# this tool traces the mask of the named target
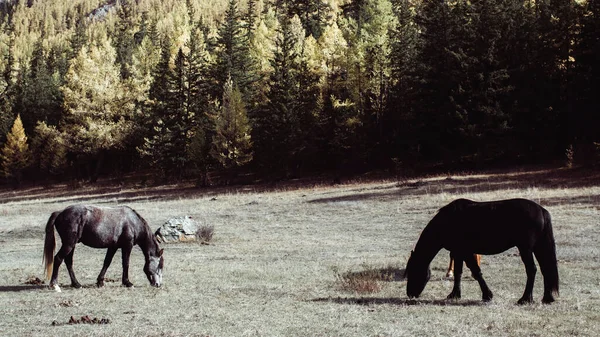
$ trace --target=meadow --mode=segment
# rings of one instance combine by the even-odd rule
[[[600,328],[600,174],[592,171],[557,169],[476,174],[442,175],[400,180],[358,179],[337,185],[309,182],[199,189],[185,184],[148,187],[135,185],[98,184],[91,187],[59,185],[0,191],[0,334],[7,336],[464,336],[596,336]],[[520,306],[516,304],[525,286],[525,270],[516,249],[482,259],[482,272],[495,297],[490,303],[483,303],[478,285],[465,271],[462,300],[445,300],[453,285],[445,276],[449,253],[441,251],[432,263],[432,278],[419,300],[408,299],[402,271],[422,229],[440,207],[459,197],[481,201],[520,197],[537,201],[552,214],[561,282],[557,303],[542,305],[542,274],[538,271],[534,292],[536,304]],[[142,270],[144,258],[137,246],[132,253],[130,276],[135,288],[121,287],[121,263],[119,251],[108,271],[106,287],[94,286],[106,251],[77,245],[73,268],[83,288],[71,289],[66,267],[62,266],[59,278],[63,292],[56,293],[43,284],[35,284],[35,278],[44,279],[42,261],[44,227],[51,212],[76,203],[104,205],[127,205],[137,210],[155,230],[171,217],[190,215],[202,225],[214,226],[214,236],[209,245],[194,243],[165,244],[164,286],[151,288]],[[379,274],[357,287],[352,282],[357,274]],[[69,320],[87,316],[99,320],[88,324],[69,324]]]

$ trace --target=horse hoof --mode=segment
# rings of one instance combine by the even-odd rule
[[[550,296],[551,297],[545,297],[542,299],[542,303],[545,304],[549,304],[555,301],[554,297]]]
[[[533,303],[533,299],[529,298],[522,298],[516,303],[520,305],[531,304]]]
[[[457,300],[461,298],[461,294],[452,293],[447,296],[447,299],[452,300]]]
[[[81,288],[81,284],[77,283],[73,283],[75,284],[71,284],[72,287],[77,289]]]
[[[98,288],[100,288],[104,287],[104,282],[102,281],[98,281],[96,285],[97,285]]]
[[[132,288],[135,286],[130,282],[125,282],[127,283],[123,283],[123,287],[124,286],[128,288]]]
[[[55,284],[53,287],[54,291],[57,292],[61,292],[61,289],[58,284]]]

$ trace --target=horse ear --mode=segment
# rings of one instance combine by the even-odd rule
[[[164,249],[161,249],[159,252],[159,256],[162,256],[163,254]]]

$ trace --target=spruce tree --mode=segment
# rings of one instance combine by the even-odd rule
[[[288,17],[292,18],[295,14],[299,17],[302,23],[306,36],[311,35],[316,39],[320,37],[325,27],[331,19],[331,8],[329,4],[322,0],[294,0],[292,1],[288,0],[287,5]]]
[[[42,121],[50,125],[57,125],[62,115],[62,109],[63,99],[58,80],[58,73],[55,77],[52,70],[49,66],[53,65],[45,54],[41,38],[34,44],[34,49],[32,57],[29,64],[29,72],[27,78],[27,84],[24,88],[22,114],[24,127],[31,132],[37,123],[37,122]]]
[[[118,17],[115,29],[115,37],[113,41],[114,46],[117,53],[116,61],[120,67],[121,78],[125,80],[129,79],[131,76],[132,56],[135,43],[133,30],[135,27],[134,23],[133,5],[129,3],[129,0],[119,0],[119,5],[117,9],[117,15]]]
[[[298,72],[299,68],[298,41],[303,36],[295,36],[292,30],[290,18],[282,17],[274,56],[272,63],[273,72],[270,77],[270,90],[267,95],[267,101],[261,108],[257,114],[254,127],[256,160],[260,162],[268,171],[276,170],[281,171],[288,169],[292,159],[298,150],[299,146],[298,142],[300,127],[298,118],[300,113],[298,92],[299,84]]]
[[[418,148],[415,142],[416,136],[415,123],[416,117],[414,113],[415,109],[413,105],[414,91],[419,85],[415,82],[417,55],[419,46],[418,27],[415,22],[415,11],[411,0],[392,0],[392,6],[396,21],[396,26],[389,31],[391,47],[390,54],[390,69],[391,73],[390,92],[383,122],[386,137],[384,141],[385,147],[384,151],[392,158],[403,158],[399,161],[411,161],[417,156]]]
[[[600,137],[599,132],[600,124],[598,116],[600,109],[600,98],[598,94],[600,88],[600,0],[589,0],[582,10],[581,34],[575,49],[575,64],[574,75],[576,84],[574,90],[578,95],[573,113],[575,133],[573,142],[576,148],[580,162],[598,165],[600,161]]]
[[[238,0],[229,0],[228,8],[225,14],[225,18],[219,28],[217,41],[216,62],[212,70],[212,77],[214,81],[212,94],[214,98],[219,98],[223,97],[223,88],[230,77],[236,87],[240,88],[244,101],[251,109],[255,103],[255,89],[254,85],[258,79],[257,76],[257,64],[251,57],[251,53],[249,52],[248,33],[243,24],[241,14],[238,8]]]

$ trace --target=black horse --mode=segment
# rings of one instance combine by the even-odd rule
[[[73,272],[73,256],[76,244],[80,242],[88,246],[96,248],[108,248],[102,269],[97,279],[97,285],[101,288],[104,284],[104,276],[117,250],[121,247],[123,269],[122,284],[128,287],[134,286],[128,279],[129,258],[134,245],[139,245],[145,255],[145,262],[144,271],[151,285],[158,287],[162,284],[163,252],[146,221],[135,211],[128,207],[116,207],[112,208],[83,205],[72,205],[61,211],[53,212],[47,223],[44,248],[44,256],[47,278],[51,276],[50,287],[60,291],[57,281],[59,268],[64,259],[71,279],[71,286],[77,288],[81,287]],[[54,258],[55,242],[54,227],[61,238],[62,246]]]
[[[518,304],[533,303],[532,291],[537,270],[533,256],[538,260],[544,280],[544,288],[543,303],[550,303],[555,300],[553,294],[559,292],[559,278],[557,264],[555,242],[552,229],[550,213],[535,202],[524,199],[515,199],[487,202],[476,202],[465,199],[458,199],[440,209],[423,231],[406,266],[407,294],[410,298],[419,297],[430,277],[429,264],[442,248],[448,249],[455,260],[455,274],[453,291],[448,295],[448,299],[459,299],[461,295],[460,285],[463,262],[464,261],[481,287],[483,301],[490,301],[493,295],[484,280],[474,254],[488,255],[501,253],[512,247],[517,247],[526,269],[527,279],[525,291]]]

